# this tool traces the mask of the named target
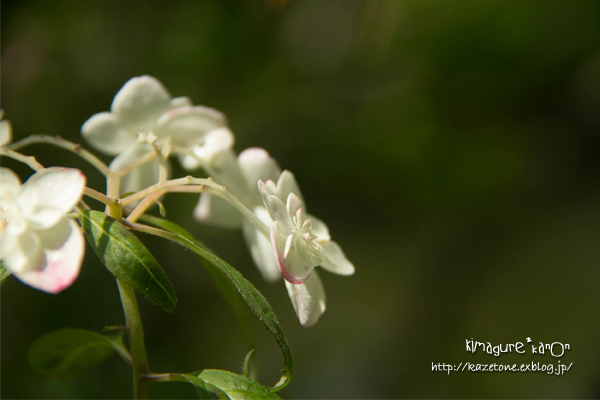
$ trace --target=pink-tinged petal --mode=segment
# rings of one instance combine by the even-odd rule
[[[111,106],[111,110],[119,124],[126,126],[136,132],[140,127],[147,131],[152,131],[154,128],[154,123],[158,117],[171,108],[171,96],[163,85],[155,78],[148,76],[140,76],[129,80],[119,91],[116,95]]]
[[[286,201],[290,193],[294,193],[300,200],[305,205],[305,201],[293,173],[288,170],[284,170],[281,174],[277,183],[277,190],[276,194],[282,201]]]
[[[290,216],[293,215],[297,214],[297,212],[303,208],[303,203],[295,193],[290,193],[287,199],[286,207]]]
[[[9,198],[15,198],[21,189],[21,182],[19,178],[13,171],[9,169],[4,167],[0,167],[0,198],[6,197]]]
[[[176,108],[184,106],[192,106],[192,101],[189,97],[183,96],[179,97],[178,97],[171,99],[170,104],[172,108]]]
[[[238,162],[251,192],[249,198],[252,204],[260,204],[261,200],[261,194],[255,189],[256,185],[259,180],[265,181],[269,180],[273,181],[277,181],[281,174],[280,168],[275,159],[272,158],[267,151],[261,148],[252,147],[245,150],[240,153],[238,157]]]
[[[232,205],[222,198],[216,197],[207,193],[202,193],[198,203],[194,210],[194,217],[196,221],[209,225],[227,229],[238,229],[242,226],[243,218],[241,215]]]
[[[297,247],[292,246],[286,258],[285,255],[285,247],[286,241],[290,233],[281,230],[281,226],[276,222],[274,222],[271,228],[271,233],[270,238],[278,268],[283,278],[288,282],[297,284],[305,281],[314,269],[314,267],[308,265],[302,260]]]
[[[137,132],[124,129],[123,127],[119,126],[113,115],[108,112],[102,112],[92,116],[82,125],[81,130],[82,136],[96,149],[109,155],[117,155],[135,143],[136,135]]]
[[[225,127],[227,123],[224,114],[214,109],[202,106],[183,106],[171,110],[161,115],[156,124],[156,133],[158,137],[172,136],[173,145],[180,146],[191,146],[191,145],[204,142],[205,137],[209,132],[219,128]]]
[[[24,272],[41,267],[45,262],[43,250],[39,236],[30,231],[26,230],[17,235],[11,234],[2,234],[0,237],[0,257],[8,270],[14,273]]]
[[[321,255],[323,260],[320,266],[330,272],[341,275],[346,275],[346,276],[354,274],[355,268],[353,264],[348,260],[340,246],[334,241],[327,241],[327,242],[320,244],[321,250]]]
[[[78,203],[82,196],[86,181],[86,177],[80,170],[67,168],[49,168],[33,175],[22,185],[21,190],[17,197],[16,201],[23,213],[36,229],[50,227],[57,223],[60,218],[74,207]]]
[[[127,193],[136,192],[158,183],[159,177],[159,170],[160,164],[156,158],[133,169],[121,179],[121,193]],[[117,171],[128,166],[139,158],[153,151],[153,146],[146,144],[136,143],[118,156],[110,163],[109,168],[114,171]]]
[[[2,120],[4,121],[0,121],[0,147],[8,145],[12,140],[12,126],[9,120]]]
[[[306,216],[312,221],[311,228],[312,233],[317,236],[316,242],[319,243],[327,241],[331,239],[328,227],[322,220],[310,214]]]
[[[270,283],[275,282],[282,278],[278,268],[273,252],[273,247],[270,241],[262,234],[249,222],[245,220],[243,224],[243,230],[245,241],[254,262],[265,280]],[[264,207],[255,207],[253,211],[258,218],[270,227],[272,222],[268,213]]]
[[[306,327],[314,325],[325,311],[326,307],[326,298],[323,285],[316,271],[314,271],[303,284],[293,284],[286,281],[286,287],[294,308],[301,324]]]
[[[71,232],[64,244],[58,249],[45,251],[46,264],[40,269],[26,272],[16,273],[14,275],[25,284],[48,293],[57,293],[69,287],[75,280],[78,276],[83,258],[85,246],[83,235],[77,224],[70,219]]]

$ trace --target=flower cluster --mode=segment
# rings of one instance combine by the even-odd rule
[[[193,215],[198,222],[229,229],[241,229],[253,260],[266,280],[272,283],[283,278],[295,310],[303,326],[315,324],[325,309],[325,291],[315,268],[320,267],[335,274],[348,275],[354,274],[354,267],[331,236],[324,222],[308,213],[303,196],[293,174],[281,168],[265,149],[249,148],[236,155],[233,148],[235,139],[223,114],[211,108],[195,105],[186,97],[173,98],[157,79],[146,75],[129,80],[117,93],[109,111],[95,114],[84,123],[81,129],[82,136],[97,150],[115,157],[108,167],[107,175],[120,177],[121,193],[137,192],[167,179],[169,172],[168,156],[177,156],[182,167],[190,171],[202,167],[219,186],[230,193],[222,198],[213,192],[202,192]],[[50,293],[57,293],[70,285],[78,275],[84,251],[84,242],[80,228],[68,215],[84,194],[104,196],[85,187],[85,176],[78,170],[62,168],[43,169],[39,164],[32,167],[40,170],[23,184],[13,172],[5,168],[0,168],[0,258],[7,269],[26,284]],[[0,148],[11,142],[12,130],[9,121],[0,121]],[[140,208],[132,212],[130,217],[144,212],[143,203]],[[3,147],[3,155],[12,150]]]
[[[233,149],[234,137],[223,114],[211,108],[193,105],[188,97],[172,98],[162,84],[153,77],[141,76],[128,81],[115,96],[110,111],[93,115],[82,127],[82,134],[91,145],[101,151],[116,157],[109,166],[114,170],[119,170],[134,162],[141,156],[153,151],[147,140],[135,141],[140,134],[150,136],[158,147],[169,146],[170,154],[176,155],[184,168],[190,170],[201,167],[218,183],[224,186],[270,228],[270,238],[266,236],[224,199],[208,193],[202,193],[194,212],[196,220],[203,223],[229,229],[241,229],[253,260],[266,280],[272,283],[283,277],[293,304],[301,323],[306,326],[314,324],[325,309],[325,293],[321,282],[314,268],[318,266],[336,274],[351,275],[355,269],[336,242],[332,241],[327,227],[322,221],[307,213],[303,198],[293,174],[287,170],[282,172],[278,164],[263,148],[249,148],[236,155]],[[138,191],[158,182],[159,161],[155,160],[135,167],[122,180],[122,192]]]

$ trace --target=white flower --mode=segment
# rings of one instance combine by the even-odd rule
[[[233,135],[227,127],[225,116],[217,110],[201,106],[192,106],[190,98],[184,97],[173,98],[158,80],[149,76],[140,76],[129,80],[117,93],[111,105],[111,112],[102,112],[94,115],[85,122],[81,128],[82,134],[93,147],[107,154],[117,156],[110,165],[111,170],[118,170],[127,166],[137,159],[153,150],[151,144],[135,142],[139,133],[156,138],[156,144],[160,147],[169,136],[174,153],[179,155],[179,161],[185,169],[197,169],[203,161],[195,152],[210,154],[212,145],[215,136],[224,136],[233,146]],[[121,182],[121,192],[137,191],[157,183],[159,174],[159,163],[156,159],[132,170]],[[209,140],[211,133],[213,138]]]
[[[266,150],[259,148],[250,148],[241,152],[236,160],[235,154],[230,150],[215,153],[207,162],[205,168],[211,177],[218,183],[223,185],[250,209],[266,224],[270,226],[272,221],[262,202],[261,196],[257,189],[257,183],[260,179],[267,180],[277,180],[281,173],[279,166]],[[199,222],[228,229],[243,229],[245,240],[254,262],[257,266],[265,279],[270,282],[276,282],[281,276],[274,258],[272,247],[268,238],[266,238],[230,204],[224,200],[204,192],[200,197],[199,202],[194,211],[194,216]]]
[[[78,276],[84,253],[84,240],[78,224],[66,216],[78,202],[82,195],[86,179],[80,170],[63,168],[49,168],[33,175],[22,185],[15,173],[6,168],[0,168],[0,258],[8,270],[24,283],[40,290],[50,293],[57,293],[70,286]]]
[[[3,117],[4,111],[0,109],[0,147],[10,144],[12,140],[12,126],[9,120],[1,120]]]
[[[350,275],[354,273],[354,266],[349,262],[338,244],[332,241],[327,227],[321,220],[307,215],[301,192],[292,173],[286,170],[282,173],[277,163],[264,149],[251,148],[244,151],[236,159],[232,150],[217,154],[211,162],[214,169],[208,171],[215,181],[226,186],[228,190],[238,197],[264,223],[271,228],[271,239],[265,237],[247,220],[243,219],[231,205],[220,198],[203,193],[195,210],[195,216],[198,221],[218,226],[235,229],[242,227],[246,243],[255,263],[266,280],[272,282],[284,277],[292,303],[302,325],[307,326],[313,325],[325,310],[325,293],[321,281],[314,268],[319,265],[331,272],[343,275]]]
[[[273,221],[271,228],[271,243],[274,249],[277,263],[283,277],[290,283],[304,283],[316,266],[320,266],[330,272],[342,275],[352,275],[354,271],[354,266],[346,257],[339,245],[331,239],[327,225],[319,219],[306,213],[306,207],[302,199],[300,190],[292,173],[286,170],[280,176],[277,185],[272,181],[263,182],[259,180],[259,190],[263,198],[264,203]]]
[[[276,185],[273,181],[259,182],[259,189],[266,207],[272,220],[270,240],[278,268],[286,283],[287,290],[302,325],[307,326],[313,325],[325,310],[325,293],[321,282],[314,268],[320,266],[330,272],[342,275],[352,275],[355,269],[353,264],[347,259],[340,246],[332,240],[327,227],[321,220],[306,213],[306,209],[300,190],[292,172],[284,170]]]

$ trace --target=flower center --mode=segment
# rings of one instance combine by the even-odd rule
[[[314,241],[318,237],[311,232],[312,223],[312,219],[304,219],[303,209],[299,208],[296,213],[292,215],[293,229],[293,234],[302,237],[308,245],[310,249],[314,253],[318,254],[320,248]]]

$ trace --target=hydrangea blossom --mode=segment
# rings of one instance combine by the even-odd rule
[[[148,76],[140,76],[129,80],[117,93],[112,103],[110,112],[101,112],[90,117],[81,128],[82,134],[93,147],[107,154],[117,156],[110,165],[111,170],[119,170],[129,165],[137,159],[153,150],[150,144],[137,142],[136,137],[141,133],[146,135],[151,133],[157,138],[156,143],[159,147],[169,140],[183,167],[189,170],[195,169],[202,165],[203,159],[209,158],[213,151],[233,146],[233,135],[228,128],[225,116],[219,111],[203,106],[192,106],[191,100],[186,97],[172,98],[164,86],[155,78]],[[134,169],[121,180],[121,188],[123,192],[137,191],[157,183],[159,175],[159,163],[156,159]]]
[[[261,196],[257,189],[257,183],[260,179],[267,180],[277,180],[281,174],[280,167],[267,151],[261,148],[250,148],[241,152],[237,158],[231,149],[215,154],[208,164],[207,171],[217,182],[226,186],[229,191],[235,195],[266,224],[270,227],[272,220],[263,204]],[[270,282],[274,282],[281,278],[269,239],[264,237],[249,221],[245,219],[228,203],[224,200],[203,192],[194,211],[194,216],[199,222],[229,229],[243,229],[245,240],[254,261],[265,279]]]
[[[267,210],[272,220],[270,239],[278,269],[285,280],[286,286],[296,312],[302,325],[307,326],[314,325],[325,310],[326,299],[323,285],[314,268],[320,266],[330,272],[342,275],[352,275],[355,269],[353,264],[347,259],[340,246],[332,240],[327,227],[321,220],[306,213],[306,207],[296,180],[290,171],[284,170],[276,184],[272,181],[258,183],[260,192]]]
[[[0,110],[0,147],[10,144],[12,140],[12,126],[9,120],[2,120],[4,112],[3,110]]]
[[[78,224],[66,215],[77,203],[81,198],[86,180],[80,170],[63,168],[49,168],[33,175],[22,185],[16,174],[7,168],[0,168],[0,258],[7,269],[21,281],[37,289],[50,293],[57,293],[70,286],[78,276],[84,253],[84,239]]]
[[[314,268],[320,266],[332,272],[343,275],[350,275],[354,273],[354,266],[347,259],[339,245],[331,239],[327,226],[320,219],[306,214],[303,197],[293,174],[287,170],[282,173],[277,163],[264,149],[250,148],[242,152],[236,159],[232,150],[214,155],[219,161],[210,163],[220,168],[208,172],[216,181],[224,185],[255,213],[258,218],[271,228],[271,239],[266,238],[248,221],[242,218],[233,207],[218,197],[203,193],[195,210],[195,216],[198,221],[222,227],[235,229],[241,227],[252,257],[265,279],[272,282],[284,277],[290,298],[302,325],[307,326],[313,325],[325,310],[325,292],[321,281]]]

